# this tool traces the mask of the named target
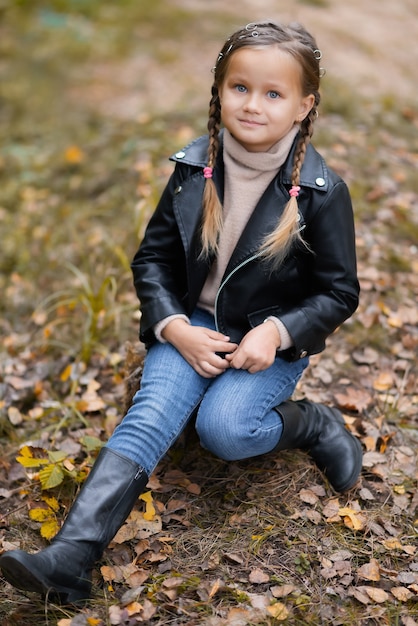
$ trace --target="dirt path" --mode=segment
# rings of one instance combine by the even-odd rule
[[[141,52],[112,65],[90,67],[90,85],[77,95],[108,114],[124,118],[135,118],[143,112],[152,110],[159,113],[174,112],[184,106],[199,111],[206,111],[211,68],[223,38],[232,30],[246,22],[267,19],[286,22],[299,20],[314,34],[323,53],[323,63],[327,78],[341,80],[367,97],[383,97],[388,95],[406,101],[415,102],[418,73],[418,3],[414,0],[400,0],[393,2],[378,0],[324,0],[324,6],[279,0],[260,0],[255,4],[253,0],[230,0],[226,6],[224,0],[211,0],[209,14],[207,5],[199,0],[173,0],[173,5],[201,16],[198,32],[185,29],[184,37],[181,41],[163,42],[173,62],[163,63],[154,55],[155,40],[147,53]],[[225,15],[225,30],[214,39],[211,16],[215,16],[212,23],[219,23],[219,15]]]

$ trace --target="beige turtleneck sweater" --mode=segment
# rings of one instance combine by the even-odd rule
[[[217,258],[213,264],[201,293],[198,306],[213,314],[216,295],[230,257],[250,217],[263,193],[285,161],[299,129],[299,125],[295,125],[285,137],[270,148],[268,152],[248,152],[225,128],[224,135],[224,157],[225,179],[223,211],[223,227],[219,240],[219,245]],[[284,325],[276,318],[269,318],[275,322],[281,338],[280,351],[292,346],[292,341]],[[188,317],[181,315],[174,315],[166,318],[155,325],[154,330],[157,339],[164,342],[161,333],[165,327],[172,319],[181,318],[188,321]]]
[[[218,255],[212,267],[201,293],[198,306],[207,310],[213,314],[215,297],[231,255],[250,217],[263,193],[285,161],[299,128],[295,126],[282,140],[272,146],[268,152],[248,152],[225,128],[224,135],[224,152],[225,184],[223,214],[223,229],[220,235],[219,242]]]

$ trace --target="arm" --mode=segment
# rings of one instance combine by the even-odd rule
[[[147,341],[154,338],[153,327],[162,320],[172,315],[188,316],[183,303],[184,295],[187,291],[186,278],[186,264],[184,250],[173,210],[173,201],[174,191],[182,179],[180,167],[176,167],[147,226],[143,239],[135,255],[131,265],[135,289],[140,302],[141,314],[141,339]]]
[[[326,338],[354,312],[358,306],[359,286],[356,270],[356,260],[354,222],[351,201],[347,187],[343,181],[338,181],[306,227],[306,239],[312,251],[308,258],[307,271],[305,279],[308,287],[308,293],[298,305],[286,311],[282,311],[277,314],[291,335],[294,345],[291,350],[292,358],[299,358],[303,353],[312,354],[319,352],[324,348]]]

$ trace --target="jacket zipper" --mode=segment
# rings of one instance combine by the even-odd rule
[[[235,273],[243,267],[257,258],[261,255],[261,252],[258,252],[245,260],[232,270],[221,283],[218,289],[215,297],[214,308],[214,313],[215,327],[217,332],[219,332],[218,315],[218,310],[217,312],[219,295],[227,283]]]

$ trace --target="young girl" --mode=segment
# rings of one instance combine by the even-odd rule
[[[289,401],[311,355],[324,350],[326,338],[357,309],[358,297],[352,206],[346,184],[329,168],[310,143],[319,100],[320,52],[313,37],[299,25],[283,26],[268,22],[249,25],[233,34],[222,48],[215,64],[207,134],[174,155],[175,167],[132,264],[134,282],[141,305],[141,338],[148,348],[140,387],[126,416],[102,450],[65,523],[51,545],[33,556],[19,550],[4,553],[0,562],[5,578],[18,588],[42,593],[64,602],[76,602],[90,597],[92,568],[129,513],[156,466],[192,417],[203,447],[225,460],[243,459],[277,450],[299,448],[307,450],[336,492],[354,487],[362,467],[361,443],[346,430],[342,415],[336,410],[304,400]]]

